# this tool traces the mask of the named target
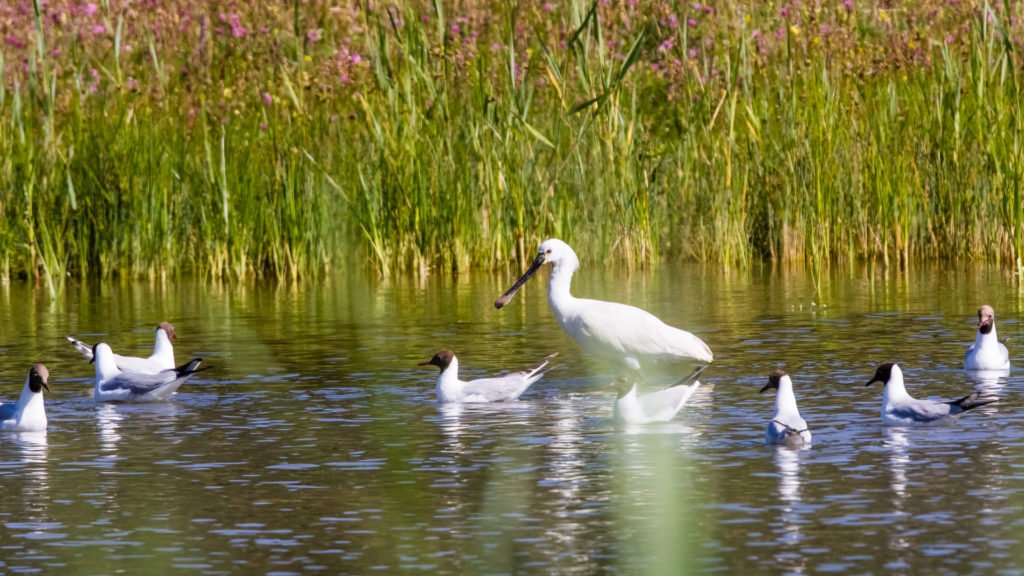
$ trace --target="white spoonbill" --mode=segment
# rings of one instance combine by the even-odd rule
[[[167,322],[161,322],[156,328],[153,354],[149,358],[130,357],[113,354],[114,359],[119,370],[131,373],[156,374],[166,370],[175,368],[175,364],[172,341],[177,339],[174,326]],[[68,335],[66,339],[79,350],[84,357],[92,363],[94,357],[93,346],[87,344]]]
[[[700,385],[700,381],[694,380],[692,384],[681,384],[657,391],[639,395],[637,389],[637,384],[628,379],[619,377],[610,384],[616,389],[618,396],[614,404],[614,420],[627,424],[644,424],[658,422],[666,422],[672,420],[679,411],[683,407]]]
[[[811,434],[805,421],[800,415],[796,401],[791,378],[784,370],[777,370],[770,375],[767,383],[760,390],[760,394],[771,389],[776,389],[775,407],[772,420],[768,423],[765,436],[765,443],[771,445],[783,445],[793,448],[811,444]]]
[[[517,399],[534,383],[542,378],[550,361],[557,356],[557,353],[551,354],[536,365],[521,371],[497,377],[463,381],[458,378],[458,360],[451,350],[441,350],[429,360],[419,363],[420,366],[431,365],[439,367],[440,371],[436,387],[437,400],[442,403],[482,403],[512,401]]]
[[[31,369],[23,387],[21,395],[16,403],[0,404],[0,430],[19,432],[32,432],[45,431],[47,426],[47,419],[44,406],[43,390],[49,391],[48,380],[48,371],[45,365],[37,363]]]
[[[107,344],[101,343],[94,346],[94,359],[96,375],[94,393],[94,400],[98,402],[150,402],[167,400],[188,379],[197,372],[202,359],[196,357],[183,366],[152,374],[125,372],[118,368],[114,355]]]
[[[883,382],[884,386],[882,408],[881,412],[883,423],[889,425],[908,425],[927,424],[948,421],[971,409],[996,401],[997,398],[982,395],[976,392],[953,401],[934,401],[913,399],[905,389],[902,371],[896,363],[885,363],[878,367],[872,379],[867,382],[866,387],[875,382]]]
[[[994,309],[988,305],[983,305],[978,311],[978,330],[975,342],[968,350],[965,356],[964,368],[968,370],[1008,370],[1010,366],[1009,355],[1006,346],[998,340],[995,324]]]
[[[578,257],[569,245],[559,239],[548,239],[542,243],[537,256],[527,271],[495,303],[495,307],[500,309],[508,303],[523,284],[545,264],[552,263],[548,294],[549,304],[561,328],[575,340],[588,354],[640,374],[642,365],[651,362],[694,359],[707,364],[713,362],[713,353],[701,339],[686,331],[671,327],[644,310],[624,304],[597,300],[576,298],[570,294],[571,277],[579,266]]]

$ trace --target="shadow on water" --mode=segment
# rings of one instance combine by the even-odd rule
[[[483,573],[1020,572],[1024,425],[1020,410],[1021,376],[970,374],[960,370],[979,303],[995,306],[1001,335],[1019,337],[1022,302],[1012,279],[995,270],[912,269],[899,274],[872,269],[806,273],[677,266],[640,274],[584,267],[573,286],[578,295],[633,303],[703,337],[716,353],[716,363],[700,377],[703,385],[673,422],[619,430],[612,422],[611,374],[588,360],[556,326],[538,281],[501,312],[491,305],[511,279],[488,275],[382,281],[355,275],[303,286],[226,286],[189,283],[70,285],[58,300],[18,284],[0,287],[0,399],[15,400],[27,364],[41,359],[50,367],[49,431],[41,435],[0,434],[0,524],[5,535],[0,571],[137,572],[158,564],[197,573],[428,571]],[[69,333],[135,355],[148,353],[155,323],[170,319],[178,329],[177,358],[201,356],[212,368],[187,383],[169,404],[96,406],[91,399],[91,368],[62,338]],[[466,379],[519,369],[557,350],[556,367],[515,404],[439,406],[434,401],[435,372],[416,365],[443,347],[456,350]],[[899,360],[914,396],[950,399],[978,390],[1001,397],[949,426],[886,429],[879,421],[881,387],[863,387],[879,363]],[[768,448],[761,443],[773,400],[757,393],[769,371],[782,367],[792,374],[802,413],[814,433],[814,447],[798,451]]]

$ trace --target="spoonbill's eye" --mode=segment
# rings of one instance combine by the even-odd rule
[[[552,252],[552,250],[550,249],[548,249],[544,252],[547,254],[551,254]]]

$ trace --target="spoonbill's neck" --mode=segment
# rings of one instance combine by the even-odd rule
[[[571,279],[579,264],[572,262],[553,262],[548,295],[550,307],[557,309],[566,303],[570,302],[573,298],[570,292]]]

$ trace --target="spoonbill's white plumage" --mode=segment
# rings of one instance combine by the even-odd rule
[[[17,403],[0,404],[0,430],[18,432],[32,432],[45,431],[47,427],[47,418],[44,406],[43,390],[49,391],[48,380],[49,374],[45,365],[37,362],[29,372]]]
[[[196,357],[183,366],[152,374],[125,372],[120,369],[108,344],[101,343],[94,346],[94,359],[96,374],[94,400],[98,402],[150,402],[166,400],[175,393],[184,382],[197,372],[202,359]]]
[[[765,443],[771,445],[783,445],[791,447],[798,447],[811,444],[811,435],[806,422],[801,416],[797,405],[791,378],[788,374],[781,370],[777,370],[770,375],[767,383],[760,390],[760,394],[771,389],[776,389],[774,414],[767,426],[765,437]]]
[[[557,353],[550,355],[537,364],[524,370],[497,377],[463,381],[458,378],[458,360],[451,350],[441,350],[429,360],[419,363],[420,366],[433,365],[440,369],[436,390],[438,401],[442,403],[479,403],[500,402],[517,400],[532,384],[542,378],[551,360],[556,357]]]
[[[980,394],[976,392],[953,401],[936,401],[915,399],[906,391],[902,372],[896,363],[887,363],[879,366],[873,378],[867,382],[866,387],[877,381],[884,383],[883,399],[881,413],[883,423],[889,425],[914,425],[936,423],[951,420],[971,409],[996,401],[997,398]]]
[[[683,407],[700,385],[700,381],[694,380],[692,384],[681,384],[653,392],[638,395],[637,384],[626,378],[619,378],[611,383],[616,389],[618,395],[614,405],[614,418],[619,422],[627,424],[643,424],[659,422],[666,422],[672,420],[679,411]]]
[[[541,244],[537,257],[519,280],[495,302],[495,308],[501,308],[508,303],[519,289],[546,263],[552,264],[548,295],[549,304],[561,328],[577,342],[588,354],[637,373],[641,372],[642,365],[652,362],[692,359],[705,363],[713,362],[713,353],[702,340],[689,332],[669,326],[650,313],[629,305],[597,300],[576,298],[570,294],[571,277],[580,265],[577,255],[566,243],[556,239],[548,239]]]
[[[998,340],[994,316],[994,309],[988,305],[983,305],[978,311],[978,329],[976,339],[966,353],[965,358],[964,368],[968,370],[1008,370],[1010,366],[1009,355],[1006,346]]]
[[[117,366],[122,372],[131,373],[156,374],[176,367],[174,357],[172,341],[177,339],[174,326],[167,322],[162,322],[156,328],[153,354],[149,358],[131,357],[114,354],[113,356]],[[94,356],[93,347],[68,335],[66,338],[85,358],[91,362]]]

